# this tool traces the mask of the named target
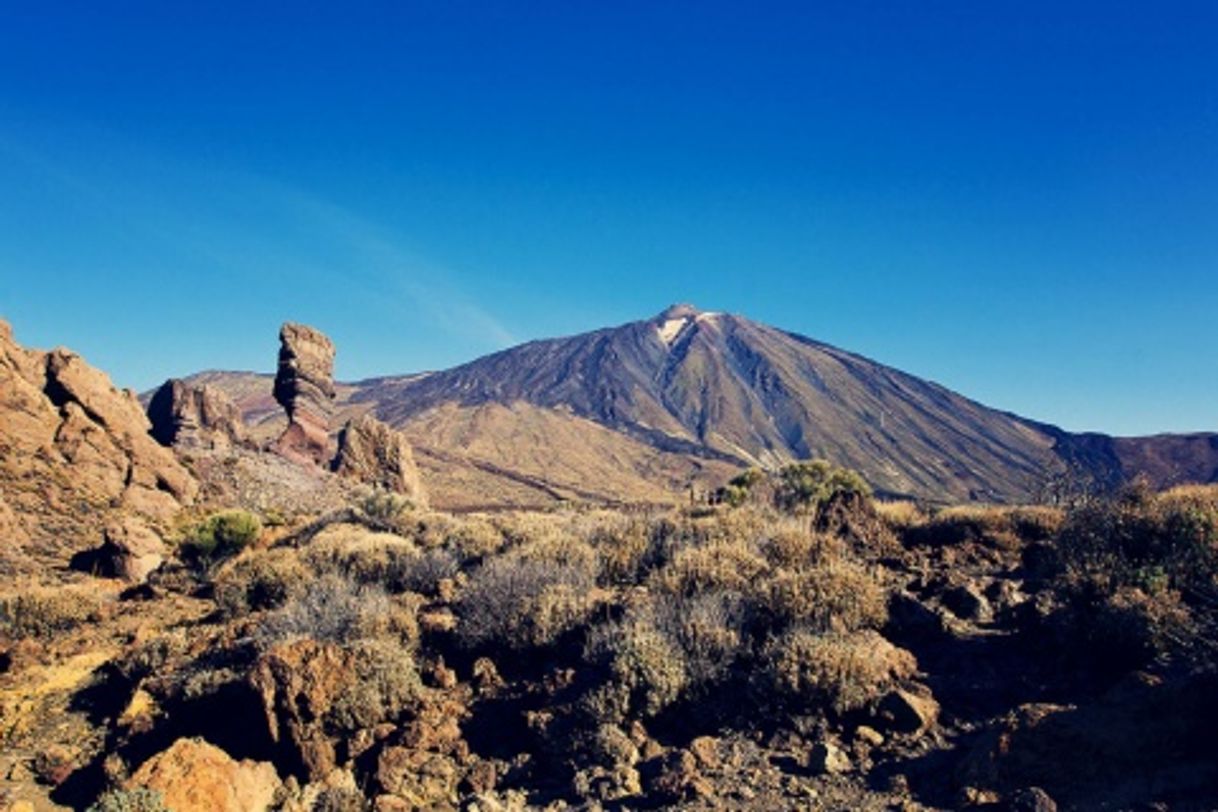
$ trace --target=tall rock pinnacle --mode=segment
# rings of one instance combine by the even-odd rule
[[[286,456],[319,464],[326,464],[333,455],[330,445],[329,432],[335,394],[333,379],[334,345],[326,335],[308,326],[287,322],[281,327],[278,368],[273,390],[274,397],[287,413],[289,425],[276,444],[277,449]]]

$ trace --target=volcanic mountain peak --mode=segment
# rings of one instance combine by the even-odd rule
[[[436,479],[451,478],[452,494],[439,497],[444,504],[466,504],[466,491],[479,490],[479,503],[491,504],[507,486],[585,498],[629,499],[695,481],[711,487],[724,473],[745,465],[773,466],[817,456],[860,471],[878,491],[939,501],[1023,501],[1042,495],[1047,482],[1076,475],[1110,487],[1143,472],[1156,484],[1218,480],[1218,439],[1214,435],[1118,440],[1100,435],[1077,435],[981,405],[943,387],[838,348],[736,315],[702,311],[688,304],[674,304],[651,318],[571,336],[534,341],[428,375],[377,378],[339,388],[342,408],[368,411],[408,434]],[[447,472],[457,458],[466,467],[458,477]]]

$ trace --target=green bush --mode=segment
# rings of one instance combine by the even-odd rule
[[[823,459],[793,463],[772,471],[749,469],[736,476],[716,493],[717,500],[738,508],[747,503],[769,503],[783,511],[796,514],[815,514],[828,503],[844,496],[858,496],[869,500],[873,492],[861,475],[851,470],[835,466]]]
[[[242,510],[228,510],[212,514],[187,532],[180,545],[183,553],[187,558],[204,564],[236,554],[256,540],[262,531],[262,524],[257,516]]]
[[[365,491],[357,499],[355,509],[360,516],[375,525],[393,528],[400,526],[415,508],[414,503],[408,498],[398,493],[378,488]]]
[[[858,472],[834,466],[822,459],[791,464],[778,470],[775,494],[775,504],[786,511],[798,513],[814,513],[834,499],[843,495],[856,495],[869,498],[873,491]]]

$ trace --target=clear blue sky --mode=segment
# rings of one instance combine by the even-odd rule
[[[272,369],[280,320],[306,320],[334,335],[343,378],[444,367],[517,342],[647,317],[675,300],[742,314],[842,346],[947,385],[988,404],[1066,426],[1124,433],[1218,429],[1218,4],[1211,2],[920,2],[694,3],[646,2],[142,2],[4,3],[0,38],[0,312],[26,344],[73,346],[124,385],[143,387],[205,367]]]

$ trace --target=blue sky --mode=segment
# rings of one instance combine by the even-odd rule
[[[1073,428],[1129,433],[1218,428],[1218,5],[1209,2],[948,2],[670,3],[662,2],[116,3],[5,3],[0,48],[0,312],[26,344],[73,346],[123,384],[142,388],[201,368],[272,368],[280,320],[304,320],[330,332],[339,346],[338,373],[347,378],[448,366],[520,341],[643,318],[678,300],[745,314],[931,378],[988,404]]]

